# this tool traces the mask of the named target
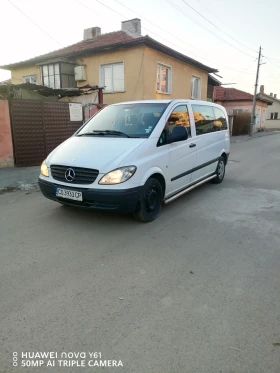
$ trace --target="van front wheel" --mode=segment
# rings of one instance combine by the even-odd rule
[[[142,189],[136,210],[133,214],[134,218],[140,221],[145,222],[150,222],[156,219],[161,209],[163,198],[163,190],[161,185],[159,181],[154,178],[149,178],[146,182]]]

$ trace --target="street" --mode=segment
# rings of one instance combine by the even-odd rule
[[[205,184],[163,208],[157,220],[148,224],[138,223],[130,216],[111,215],[62,206],[44,198],[39,191],[17,191],[0,195],[0,268],[1,288],[0,325],[1,361],[0,372],[5,373],[24,370],[28,372],[108,372],[141,373],[280,373],[280,367],[280,287],[280,172],[280,133],[232,144],[230,158],[223,183],[219,185]],[[83,352],[100,352],[103,360],[121,360],[123,367],[46,367],[12,368],[14,351],[19,353],[32,351]]]

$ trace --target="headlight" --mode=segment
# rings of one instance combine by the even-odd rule
[[[45,161],[44,161],[41,166],[41,174],[44,176],[49,177],[49,173],[48,168]]]
[[[118,184],[126,181],[132,177],[136,170],[136,166],[126,166],[128,167],[123,167],[112,171],[103,176],[99,183],[100,184],[110,185],[111,184]]]

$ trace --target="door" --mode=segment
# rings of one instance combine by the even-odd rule
[[[187,129],[188,135],[188,140],[176,142],[168,145],[169,149],[169,165],[167,171],[167,191],[166,195],[170,195],[183,188],[191,182],[192,176],[192,171],[195,166],[196,156],[196,145],[194,140],[192,137],[193,133],[193,129],[190,122],[189,113],[187,105],[181,105],[174,106],[166,124],[165,131],[170,135],[175,126],[183,126]]]
[[[214,173],[216,169],[219,157],[222,151],[225,147],[225,139],[228,134],[227,127],[227,121],[225,115],[221,109],[208,105],[198,104],[191,105],[195,124],[196,136],[195,135],[197,153],[197,157],[195,170],[192,181],[196,181]]]

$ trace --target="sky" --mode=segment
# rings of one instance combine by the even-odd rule
[[[261,45],[262,51],[259,84],[265,85],[265,93],[276,93],[280,97],[280,61],[279,24],[280,0],[132,0],[0,0],[0,12],[1,16],[0,27],[1,42],[0,57],[0,65],[17,62],[67,46],[82,40],[83,36],[83,30],[90,27],[99,26],[103,34],[121,29],[121,21],[137,17],[141,19],[142,25],[142,35],[147,35],[172,48],[209,66],[219,70],[219,74],[222,78],[217,78],[224,83],[237,83],[224,87],[232,87],[253,93],[257,66],[258,49]],[[0,81],[10,78],[10,72],[0,69]]]

